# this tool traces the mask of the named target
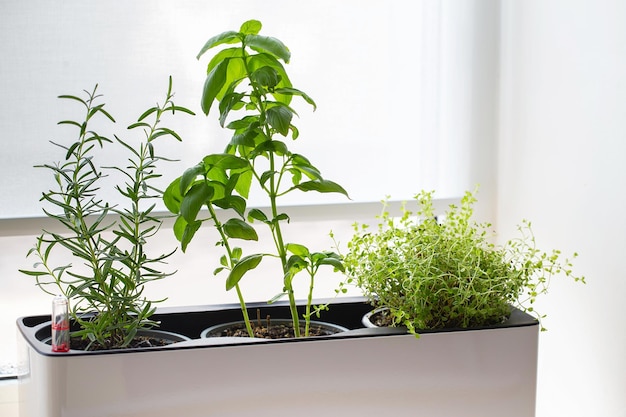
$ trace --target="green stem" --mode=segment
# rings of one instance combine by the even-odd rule
[[[293,287],[290,280],[285,279],[284,284],[289,300],[289,306],[292,319],[295,337],[300,337],[301,335],[299,324],[299,319]],[[273,224],[272,231],[275,236],[276,245],[281,262],[283,274],[283,278],[287,276],[288,269],[287,262],[287,257],[279,221],[278,221]],[[276,200],[275,177],[273,175],[270,179],[270,186],[271,190],[270,197],[272,214],[272,218],[276,219],[278,215],[278,212]],[[274,170],[275,167],[274,154],[270,152],[270,170]]]
[[[85,139],[89,117],[92,110],[92,104],[95,98],[95,88],[87,102],[87,114],[85,120],[85,127],[81,131],[79,138],[79,144],[73,153],[75,160],[75,167],[72,174],[72,185],[71,190],[67,196],[69,200],[67,206],[76,206],[76,213],[75,218],[71,220],[75,225],[76,239],[79,245],[86,245],[90,266],[94,273],[94,279],[98,288],[106,288],[105,282],[106,278],[102,274],[98,254],[98,242],[94,240],[93,234],[89,230],[86,220],[87,215],[83,206],[82,191],[78,186],[83,175],[81,171],[85,157]],[[110,311],[113,307],[110,298],[106,294],[102,298],[103,306],[91,305],[98,310]],[[99,176],[94,167],[89,169],[93,169],[94,175]],[[76,311],[74,310],[71,314],[76,318]],[[71,204],[72,200],[76,204]]]
[[[275,176],[275,153],[269,150],[269,161],[270,165],[269,169],[272,174],[269,181],[270,185],[267,191],[270,199],[272,215],[272,219],[276,219],[278,215],[277,203],[278,185]],[[281,261],[283,277],[287,275],[288,270],[287,263],[287,257],[282,234],[279,222],[277,221],[270,226],[275,242],[279,257]],[[264,105],[267,100],[265,96],[253,82],[252,85],[252,93],[256,98],[255,102],[260,115],[260,120],[264,121],[265,136],[271,139],[272,135],[271,128],[268,124],[266,114],[266,109]],[[292,319],[295,337],[300,337],[299,319],[293,287],[290,282],[284,280],[285,287],[289,300],[289,306]],[[247,76],[250,80],[251,75],[246,52],[246,44],[242,38],[242,52],[243,60]]]
[[[247,331],[250,337],[254,337],[254,333],[252,328],[244,299],[238,283],[235,286],[235,287],[237,294],[241,307],[243,317],[246,328]]]
[[[313,295],[314,285],[314,279],[316,272],[313,266],[311,264],[311,269],[308,270],[310,277],[310,283],[307,301],[306,307],[305,320],[305,337],[308,337],[310,334],[310,328],[311,308]]]
[[[234,268],[233,253],[222,225],[218,218],[214,208],[213,208],[212,204],[207,204],[210,216],[214,224],[220,235],[222,242],[227,253],[230,271]],[[235,286],[235,287],[239,301],[242,314],[245,323],[246,329],[250,337],[254,337],[254,333],[252,328],[247,310],[246,304],[238,283]]]

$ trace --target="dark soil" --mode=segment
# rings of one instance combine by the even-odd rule
[[[375,325],[379,327],[389,327],[393,326],[393,318],[389,311],[389,310],[384,309],[376,312],[370,316],[370,321]]]
[[[86,350],[95,351],[102,350],[125,349],[156,347],[165,346],[174,342],[172,341],[158,337],[146,336],[136,336],[127,347],[119,348],[121,347],[113,348],[100,344],[94,343],[87,349],[90,341],[77,337],[72,337],[70,341],[70,346],[72,350]]]
[[[269,326],[266,324],[252,323],[252,326],[254,337],[268,339],[293,338],[295,337],[293,325],[284,323],[277,323],[275,324],[270,322]],[[249,336],[244,323],[237,323],[218,332],[209,334],[209,337],[249,337]],[[312,324],[309,329],[309,336],[323,336],[336,333],[334,331]],[[303,336],[305,331],[304,326],[300,326],[301,335]]]

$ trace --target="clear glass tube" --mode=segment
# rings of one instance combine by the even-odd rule
[[[52,305],[52,332],[51,330],[52,338],[51,343],[53,352],[68,352],[70,349],[69,314],[69,302],[66,296],[58,295],[53,298]]]

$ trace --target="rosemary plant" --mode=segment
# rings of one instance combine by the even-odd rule
[[[129,346],[139,330],[157,326],[150,318],[155,311],[154,302],[145,298],[143,292],[145,283],[164,278],[173,273],[160,271],[160,266],[173,252],[150,257],[144,245],[159,231],[161,219],[153,213],[155,200],[163,194],[151,184],[161,175],[157,171],[157,163],[166,159],[155,153],[155,140],[163,135],[182,140],[176,132],[160,125],[162,116],[169,112],[194,113],[173,103],[172,82],[170,77],[165,103],[148,109],[127,129],[142,130],[145,137],[136,147],[116,136],[113,140],[91,129],[92,124],[97,118],[115,122],[97,93],[97,86],[83,98],[72,95],[64,95],[59,97],[81,104],[85,115],[83,121],[64,120],[59,123],[77,128],[77,138],[69,145],[52,143],[64,151],[65,159],[59,163],[38,166],[50,170],[58,187],[43,194],[42,199],[53,207],[44,211],[47,216],[59,222],[64,229],[62,233],[43,231],[28,254],[38,259],[34,270],[20,270],[25,274],[35,277],[37,285],[48,294],[62,293],[70,299],[72,319],[81,327],[72,334],[87,340],[89,349],[109,349]],[[105,176],[103,169],[121,174],[124,181],[115,187],[128,203],[126,207],[111,205],[98,198],[101,181]],[[127,166],[119,165],[107,168],[97,166],[98,150],[115,144],[128,153]],[[54,257],[56,250],[64,250],[80,261],[81,265],[70,264],[55,266]]]

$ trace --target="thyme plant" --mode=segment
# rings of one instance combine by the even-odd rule
[[[290,50],[277,38],[259,35],[262,25],[258,20],[244,22],[239,31],[227,31],[209,39],[198,54],[198,59],[213,47],[227,46],[214,54],[208,64],[201,105],[204,113],[208,115],[216,102],[220,125],[233,133],[223,153],[211,154],[204,157],[201,162],[187,170],[169,186],[164,195],[165,204],[171,212],[178,215],[174,231],[184,251],[201,225],[206,221],[219,232],[218,245],[224,249],[220,267],[214,273],[227,272],[226,289],[236,291],[249,335],[253,333],[239,281],[266,257],[279,258],[281,267],[275,276],[281,282],[279,293],[272,301],[284,296],[288,298],[296,337],[301,336],[299,317],[292,281],[297,273],[304,270],[308,271],[312,283],[319,266],[326,265],[342,270],[343,266],[338,255],[331,252],[314,252],[301,243],[284,242],[283,227],[289,220],[289,216],[279,206],[280,198],[295,191],[348,194],[339,184],[323,178],[320,172],[304,155],[292,152],[282,138],[291,137],[294,141],[300,134],[293,122],[295,111],[291,104],[293,96],[301,98],[315,109],[315,101],[305,93],[293,87],[284,67],[290,60]],[[269,228],[275,248],[275,253],[255,253],[244,255],[236,240],[258,241],[254,221]],[[246,207],[253,183],[267,198],[267,210]],[[307,298],[306,329],[311,315],[311,289]],[[220,220],[218,208],[231,218],[225,221]]]
[[[433,207],[432,192],[423,192],[414,197],[419,208],[415,214],[403,205],[401,218],[392,218],[384,208],[376,230],[370,231],[367,225],[355,224],[355,233],[348,245],[348,252],[344,260],[349,282],[356,284],[371,299],[373,304],[389,308],[394,324],[406,326],[414,335],[421,329],[456,328],[487,326],[503,322],[510,316],[511,304],[540,318],[544,317],[534,310],[533,304],[540,295],[546,294],[552,276],[562,274],[584,283],[584,278],[573,275],[571,259],[564,258],[559,250],[544,252],[537,248],[530,222],[524,221],[518,228],[520,236],[499,247],[491,242],[490,223],[476,223],[472,218],[475,195],[468,191],[461,200],[460,206],[451,205],[443,217],[437,217]]]
[[[91,92],[85,91],[85,98],[68,94],[60,97],[80,104],[84,112],[83,121],[65,120],[58,123],[75,127],[78,135],[69,145],[51,142],[64,151],[65,159],[59,163],[38,166],[50,171],[56,182],[56,188],[43,193],[42,199],[53,207],[44,211],[47,216],[59,222],[64,232],[43,231],[28,254],[38,259],[34,269],[20,271],[35,278],[37,285],[46,292],[53,295],[60,292],[70,299],[72,319],[81,327],[72,334],[88,340],[88,349],[106,349],[127,347],[139,330],[157,326],[150,318],[155,311],[154,302],[145,298],[143,292],[146,283],[168,277],[172,272],[161,272],[160,267],[173,252],[150,257],[146,248],[147,242],[155,236],[161,225],[161,218],[154,214],[155,200],[163,194],[152,184],[160,175],[157,171],[157,163],[166,160],[155,152],[155,140],[165,135],[180,140],[179,134],[161,124],[161,118],[168,112],[194,113],[173,103],[172,82],[170,77],[165,103],[149,108],[127,129],[143,131],[144,139],[136,146],[115,136],[113,140],[92,130],[91,126],[98,119],[111,122],[116,122],[100,100],[96,85]],[[128,206],[113,206],[98,197],[101,181],[105,176],[103,168],[121,174],[123,181],[115,187]],[[98,151],[115,143],[130,156],[120,165],[104,168],[97,165]],[[80,261],[82,265],[68,264],[57,266],[54,259],[57,250],[65,251]]]

